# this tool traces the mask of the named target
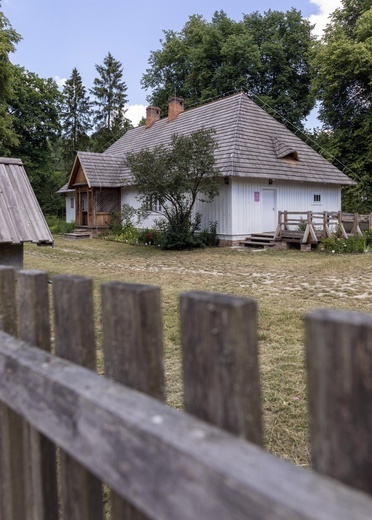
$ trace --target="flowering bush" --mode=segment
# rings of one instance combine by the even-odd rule
[[[360,235],[352,235],[345,239],[345,238],[337,236],[337,234],[334,234],[330,237],[321,239],[321,243],[324,247],[324,251],[328,253],[339,254],[362,253],[366,252],[366,240],[364,236]]]
[[[138,237],[138,242],[139,244],[152,245],[158,245],[160,238],[160,232],[157,230],[150,229],[146,229],[141,231],[140,230]]]

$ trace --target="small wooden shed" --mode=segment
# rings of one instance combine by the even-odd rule
[[[23,246],[26,241],[40,245],[53,245],[53,238],[32,188],[21,160],[12,158],[0,158],[0,265],[10,265],[18,269],[23,269]]]

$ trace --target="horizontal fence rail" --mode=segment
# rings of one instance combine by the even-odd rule
[[[345,239],[350,235],[361,235],[363,231],[372,231],[372,214],[363,215],[356,213],[352,214],[341,212],[315,212],[309,211],[300,212],[278,211],[278,223],[274,237],[276,241],[299,241],[300,244],[318,244],[322,238],[330,237],[334,231],[338,231]]]
[[[26,271],[18,272],[18,292],[12,268],[0,268],[0,410],[0,511],[2,520],[111,518],[192,520],[199,519],[364,519],[371,518],[372,504],[372,317],[368,315],[330,311],[317,311],[306,316],[306,348],[309,379],[310,428],[314,471],[305,471],[262,450],[262,422],[257,341],[257,305],[251,299],[197,292],[187,293],[181,296],[181,339],[186,412],[176,411],[163,404],[165,394],[160,292],[156,287],[119,283],[103,284],[102,289],[103,345],[106,377],[96,374],[95,337],[93,315],[92,282],[88,278],[66,276],[56,277],[53,284],[54,322],[49,324],[48,280],[45,273]],[[111,512],[104,511],[102,483],[111,488]],[[57,356],[50,353],[52,329]],[[56,445],[61,453],[56,465]]]

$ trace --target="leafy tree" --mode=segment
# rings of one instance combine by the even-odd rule
[[[83,150],[87,149],[89,142],[88,132],[92,129],[91,114],[91,103],[88,96],[80,74],[76,68],[74,68],[70,77],[64,85],[62,94],[63,96],[61,117],[62,123],[62,134],[65,140],[65,150],[68,167],[71,168],[74,154],[77,150]]]
[[[337,158],[354,172],[354,180],[358,183],[356,188],[346,189],[344,201],[345,209],[351,211],[372,211],[372,0],[342,0],[342,7],[335,11],[314,56],[314,90],[320,101],[320,118],[325,124],[323,131],[328,133],[329,147]]]
[[[303,19],[300,12],[293,9],[284,13],[270,10],[263,15],[256,13],[245,15],[240,23],[229,19],[223,11],[215,13],[210,23],[198,15],[192,15],[180,32],[164,31],[165,36],[161,49],[150,53],[149,66],[141,81],[144,88],[154,89],[148,101],[166,110],[168,98],[176,94],[185,98],[189,104],[194,104],[218,97],[232,91],[245,89],[254,96],[260,96],[263,102],[270,105],[292,123],[298,125],[310,112],[314,104],[314,99],[310,89],[310,51],[313,45],[313,39],[309,22]]]
[[[159,212],[164,222],[161,226],[165,237],[163,247],[169,249],[180,249],[197,246],[198,242],[194,235],[200,221],[200,215],[193,216],[193,211],[195,204],[198,199],[208,202],[212,201],[219,191],[217,179],[219,172],[215,166],[214,152],[217,146],[211,130],[199,130],[187,136],[179,135],[172,135],[170,147],[160,145],[151,150],[147,149],[137,153],[127,153],[126,162],[132,172],[138,191],[143,211],[153,211],[153,205],[155,201]]]
[[[0,155],[7,155],[9,152],[8,146],[13,146],[17,144],[17,137],[13,127],[11,115],[8,113],[7,106],[8,99],[11,94],[12,84],[12,66],[9,60],[9,54],[15,51],[15,45],[21,40],[21,36],[12,28],[8,20],[0,10]]]
[[[59,136],[60,128],[59,120],[61,96],[57,85],[54,80],[41,78],[34,73],[30,72],[19,66],[12,66],[13,82],[12,92],[8,105],[8,109],[13,119],[15,130],[19,138],[18,144],[10,147],[10,154],[22,159],[36,195],[43,210],[52,211],[53,206],[58,211],[61,197],[55,197],[55,193],[61,186],[61,179],[56,182],[54,147]]]
[[[295,126],[300,127],[302,121],[307,117],[314,106],[315,100],[311,90],[311,52],[315,41],[311,33],[311,24],[301,16],[301,12],[294,8],[284,13],[270,10],[263,15],[256,12],[250,15],[244,15],[244,24],[248,33],[252,35],[254,44],[258,47],[260,58],[259,66],[255,73],[247,78],[248,92],[258,96],[264,108],[271,112],[270,107],[277,111]],[[277,115],[272,112],[273,117]]]
[[[102,65],[95,65],[99,76],[94,79],[94,86],[89,92],[95,96],[96,109],[94,112],[94,120],[97,131],[95,137],[96,143],[95,148],[104,144],[108,146],[113,138],[117,139],[123,135],[127,129],[129,123],[125,116],[125,105],[127,101],[127,97],[126,93],[127,89],[126,83],[122,80],[123,74],[123,68],[121,63],[113,57],[110,51],[105,58]],[[97,150],[102,152],[102,148]]]

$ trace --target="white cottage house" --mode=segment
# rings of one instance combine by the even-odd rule
[[[75,217],[76,225],[91,231],[92,236],[107,225],[110,212],[119,210],[125,203],[138,208],[137,191],[130,172],[125,165],[126,153],[169,144],[172,134],[189,134],[201,128],[213,128],[218,146],[216,153],[216,165],[222,173],[220,181],[220,194],[210,204],[198,202],[195,209],[203,215],[202,228],[207,228],[210,221],[218,221],[217,231],[221,242],[227,245],[238,242],[253,233],[276,230],[278,211],[318,211],[341,211],[341,186],[354,184],[354,182],[251,100],[243,92],[188,110],[184,110],[184,101],[176,96],[170,100],[168,117],[161,119],[159,107],[147,107],[146,125],[130,130],[103,153],[78,152],[68,184],[64,187],[71,221],[71,205],[75,204]],[[142,226],[151,227],[154,219],[150,217]]]

